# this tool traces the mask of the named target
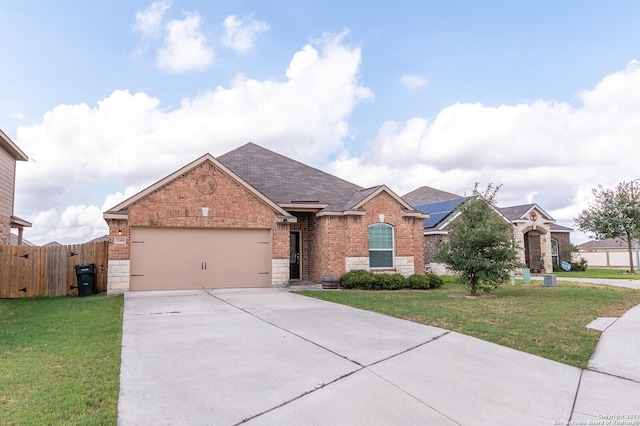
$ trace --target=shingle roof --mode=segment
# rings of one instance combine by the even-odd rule
[[[462,198],[461,196],[426,186],[422,186],[401,197],[410,204],[414,206],[427,204],[442,201]]]
[[[593,249],[616,248],[627,248],[627,242],[619,238],[609,238],[611,239],[597,240],[591,240],[576,246],[580,249]]]
[[[573,231],[573,229],[565,226],[559,225],[555,223],[551,223],[550,225],[550,229],[553,233],[553,231],[560,232],[569,232]]]
[[[524,205],[512,206],[508,207],[498,208],[498,209],[505,217],[511,221],[526,219],[527,213],[534,209],[538,210],[541,213],[543,218],[551,221],[555,220],[552,217],[536,204],[526,204]]]
[[[536,205],[534,204],[525,204],[527,205],[512,206],[508,207],[498,208],[501,213],[511,221],[523,219],[527,212]]]
[[[324,210],[333,211],[345,211],[345,206],[357,204],[356,193],[367,190],[359,186],[264,148],[252,143],[249,143],[216,158],[217,160],[261,193],[276,203],[283,204],[298,202],[316,202],[330,205]]]

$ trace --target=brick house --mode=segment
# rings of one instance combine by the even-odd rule
[[[28,161],[27,155],[19,149],[17,145],[7,136],[0,129],[0,245],[7,245],[11,243],[11,228],[18,228],[17,245],[22,245],[24,227],[30,227],[31,223],[14,215],[15,178],[16,166],[16,161]]]
[[[324,275],[336,276],[353,269],[368,269],[381,272],[399,272],[406,276],[423,271],[423,221],[428,215],[416,209],[384,185],[368,188],[361,187],[256,145],[249,143],[217,158],[206,154],[104,213],[109,229],[108,287],[110,292],[158,289],[250,287],[279,287],[296,280],[319,282]]]
[[[563,261],[571,262],[571,249],[570,234],[573,229],[556,224],[554,219],[535,203],[516,206],[497,208],[496,212],[513,226],[513,233],[519,248],[520,261],[533,271],[545,270],[552,271],[554,265],[559,265]],[[444,265],[434,262],[435,249],[438,242],[446,239],[453,222],[460,214],[455,208],[464,203],[465,197],[424,186],[404,195],[404,199],[421,211],[429,213],[430,217],[424,220],[424,262],[431,271],[442,274],[446,272]]]

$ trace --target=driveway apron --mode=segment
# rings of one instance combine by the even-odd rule
[[[590,419],[599,414],[587,405],[596,394],[596,387],[609,382],[614,397],[631,391],[640,395],[640,384],[594,372],[582,380],[588,385],[580,387],[583,371],[579,369],[449,331],[309,298],[278,289],[234,289],[127,293],[125,297],[120,397],[118,409],[118,424],[125,425],[291,424],[406,425],[559,424],[571,421],[578,394],[585,394],[578,401],[585,406],[580,415]],[[640,409],[628,398],[617,404],[601,404],[602,409],[623,409],[640,414]]]

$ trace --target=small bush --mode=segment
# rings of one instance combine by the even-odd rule
[[[430,289],[430,280],[428,275],[420,274],[412,274],[407,280],[408,288],[418,290],[426,290]]]
[[[376,275],[368,271],[364,270],[352,270],[340,276],[340,287],[346,289],[362,289],[369,290],[374,288],[376,281]]]
[[[425,290],[438,288],[444,285],[444,280],[437,275],[432,273],[427,274],[416,274],[412,275],[407,279],[408,283],[408,288],[419,290]]]
[[[407,283],[406,278],[402,275],[398,273],[392,274],[383,274],[385,273],[375,275],[376,279],[376,284],[374,289],[379,290],[398,290],[406,287]]]
[[[583,258],[581,258],[579,262],[571,262],[571,271],[582,272],[586,271],[587,269],[587,260]]]
[[[444,284],[444,280],[436,274],[430,273],[431,274],[427,274],[427,276],[429,280],[429,287],[430,289],[434,289],[442,287]]]

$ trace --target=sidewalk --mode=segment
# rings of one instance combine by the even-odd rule
[[[589,278],[580,278],[560,277],[556,277],[557,281],[565,281],[582,283],[599,284],[612,286],[629,288],[636,289],[640,289],[640,280],[622,279],[611,279]],[[533,280],[542,281],[545,277],[542,275],[532,275],[531,278]],[[521,278],[521,276],[517,276],[517,278]]]

